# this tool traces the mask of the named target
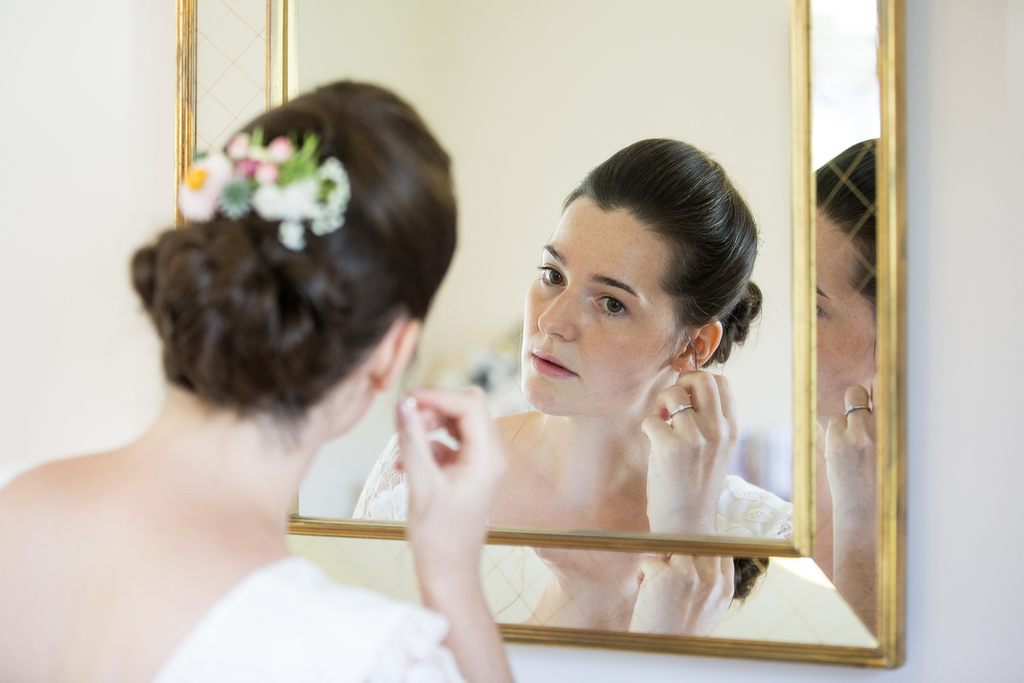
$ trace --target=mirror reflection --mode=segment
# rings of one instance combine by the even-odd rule
[[[586,171],[639,138],[665,137],[691,141],[725,167],[754,213],[763,241],[751,279],[763,288],[764,310],[746,345],[737,348],[728,364],[705,365],[708,337],[684,328],[682,363],[689,376],[695,364],[728,381],[736,409],[736,440],[725,486],[695,487],[698,492],[767,501],[767,523],[748,521],[723,531],[721,499],[714,525],[694,513],[674,517],[680,533],[784,534],[785,507],[791,488],[788,158],[788,27],[785,3],[723,3],[751,19],[724,18],[700,3],[653,3],[616,16],[610,3],[521,4],[520,10],[450,2],[416,10],[400,2],[368,7],[304,0],[299,14],[297,52],[300,91],[338,77],[370,78],[407,92],[454,154],[462,214],[459,252],[424,335],[415,381],[481,385],[513,453],[510,481],[490,521],[502,525],[563,528],[654,529],[649,481],[627,483],[629,469],[594,458],[582,473],[565,468],[574,446],[596,452],[579,434],[609,443],[606,431],[552,432],[553,416],[537,403],[565,396],[543,390],[575,373],[567,358],[531,347],[531,329],[541,335],[541,312],[531,317],[530,298],[539,287],[570,287],[581,280],[562,244],[581,245],[574,228],[603,235],[603,223],[581,217],[614,217],[591,197],[562,202]],[[874,146],[878,134],[877,17],[874,4],[814,0],[814,158],[818,171],[819,380],[818,539],[814,560],[701,558],[682,571],[671,571],[681,558],[626,553],[495,547],[483,561],[491,605],[499,621],[520,624],[874,646],[875,522],[873,425],[870,396],[874,365],[873,248]],[[390,409],[397,396],[381,400],[367,427],[325,450],[303,488],[299,513],[320,517],[402,519],[405,502]],[[410,599],[417,593],[401,542],[292,537],[297,550],[334,566],[340,577]],[[690,610],[658,611],[682,589],[671,581],[702,574],[711,578]],[[620,267],[626,250],[608,239],[584,240],[583,262],[606,266],[592,246],[605,247]],[[603,295],[605,310],[628,304],[620,287]],[[695,400],[689,385],[683,399],[661,407],[668,414]],[[662,500],[692,500],[697,497],[668,490]],[[689,43],[670,36],[699,26]],[[438,431],[438,452],[455,445]],[[584,269],[584,282],[606,272]],[[643,254],[644,240],[628,247]]]
[[[813,0],[815,68],[813,156],[819,167],[816,172],[817,386],[816,544],[813,559],[870,631],[877,629],[877,459],[872,396],[876,372],[876,153],[880,124],[876,3]]]
[[[586,473],[592,488],[554,497],[563,507],[541,513],[510,489],[492,523],[566,529],[646,529],[646,453],[637,452],[642,419],[657,414],[656,395],[675,381],[672,362],[689,373],[695,359],[708,373],[726,377],[733,399],[733,456],[720,459],[715,484],[699,488],[709,501],[724,489],[726,473],[773,495],[765,498],[783,509],[792,492],[792,378],[790,250],[789,16],[787,2],[653,2],[627,8],[616,2],[431,3],[429,9],[400,2],[365,4],[305,0],[297,9],[295,58],[300,91],[342,76],[373,80],[395,88],[412,99],[453,155],[460,206],[460,246],[425,331],[413,382],[484,385],[493,411],[503,428],[537,462],[555,465],[550,453],[563,451],[559,442],[522,415],[537,407],[539,382],[556,382],[523,357],[524,343],[572,373],[552,343],[530,337],[528,299],[541,277],[568,277],[570,290],[598,274],[665,300],[658,307],[619,288],[591,293],[593,305],[625,306],[627,313],[657,311],[642,324],[633,322],[631,346],[587,336],[582,343],[604,352],[605,384],[586,394],[597,403],[572,408],[595,416],[615,411],[620,424],[629,418],[633,434],[618,433],[619,461],[595,454]],[[581,220],[584,198],[563,212],[563,201],[591,169],[634,142],[654,138],[684,140],[723,168],[759,228],[761,243],[749,277],[763,293],[760,316],[750,322],[743,345],[711,329],[697,336],[698,329],[731,313],[745,292],[741,282],[703,315],[683,314],[676,338],[649,336],[676,313],[652,261],[661,266],[664,239],[655,238],[629,272],[620,260],[584,264],[590,270],[540,271],[561,266],[545,244],[563,256],[593,259],[599,255],[570,250],[571,229],[590,231],[593,223]],[[304,485],[298,502],[301,515],[319,517],[396,518],[367,508],[402,503],[375,497],[375,481],[397,482],[387,471],[395,395],[381,401],[364,429],[324,449]],[[657,349],[660,367],[643,378],[623,377],[627,364],[651,363]],[[587,509],[578,499],[602,491]],[[647,277],[645,292],[629,278]],[[713,533],[714,515],[699,533]],[[587,249],[612,246],[592,239]],[[576,473],[562,471],[563,480],[577,481]],[[611,437],[603,438],[591,436],[611,450]],[[767,523],[753,535],[773,533]]]

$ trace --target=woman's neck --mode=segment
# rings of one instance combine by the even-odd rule
[[[625,488],[635,487],[638,482],[645,485],[650,445],[640,426],[642,419],[631,416],[562,417],[537,414],[532,432],[529,437],[539,462],[570,496],[593,499],[603,492],[614,495]]]
[[[270,530],[283,536],[286,531],[288,516],[302,478],[323,441],[314,425],[304,423],[292,432],[268,418],[254,417],[242,418],[230,411],[209,407],[188,393],[172,388],[167,402],[151,429],[125,452],[140,456],[133,459],[142,475],[160,478],[166,485],[187,493],[190,503],[219,511],[233,518],[263,524]]]

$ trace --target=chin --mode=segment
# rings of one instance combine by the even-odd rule
[[[536,411],[545,415],[564,417],[580,414],[571,408],[570,401],[560,394],[555,387],[546,384],[542,377],[530,376],[525,372],[522,379],[523,395],[527,403]]]

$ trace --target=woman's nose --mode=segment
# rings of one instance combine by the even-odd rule
[[[576,337],[578,330],[577,318],[578,313],[570,296],[564,291],[551,300],[538,318],[538,327],[545,335],[558,337],[565,341],[572,341]]]

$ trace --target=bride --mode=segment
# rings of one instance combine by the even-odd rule
[[[133,284],[160,337],[170,396],[153,426],[137,441],[114,451],[63,460],[19,473],[0,473],[0,681],[156,681],[160,683],[231,681],[512,681],[502,643],[479,586],[479,567],[488,510],[503,469],[504,455],[481,396],[420,389],[398,408],[398,427],[412,492],[408,533],[426,609],[332,582],[310,561],[290,556],[286,543],[289,508],[320,445],[357,425],[375,395],[401,375],[455,247],[456,210],[448,157],[413,108],[386,89],[340,81],[293,100],[259,117],[219,152],[200,160],[180,188],[180,207],[190,224],[164,232],[132,258]],[[430,457],[420,415],[445,416],[462,442],[449,467],[439,467]]]
[[[509,453],[509,469],[489,521],[495,525],[574,529],[604,529],[692,535],[734,535],[784,539],[790,534],[791,505],[727,473],[737,442],[737,413],[727,378],[702,370],[709,363],[725,363],[735,346],[743,343],[761,308],[761,291],[749,280],[758,248],[757,228],[748,207],[719,164],[694,147],[680,141],[657,139],[632,144],[596,167],[566,199],[561,220],[542,251],[539,272],[526,297],[522,354],[522,390],[533,411],[497,419],[498,432]],[[534,551],[547,563],[552,575],[530,622],[552,626],[697,634],[710,633],[733,598],[745,595],[764,564],[728,558],[642,557],[636,554],[538,548]],[[382,519],[403,517],[397,450],[393,447],[380,458],[357,504],[355,516]],[[665,604],[686,604],[684,609],[661,609]]]

